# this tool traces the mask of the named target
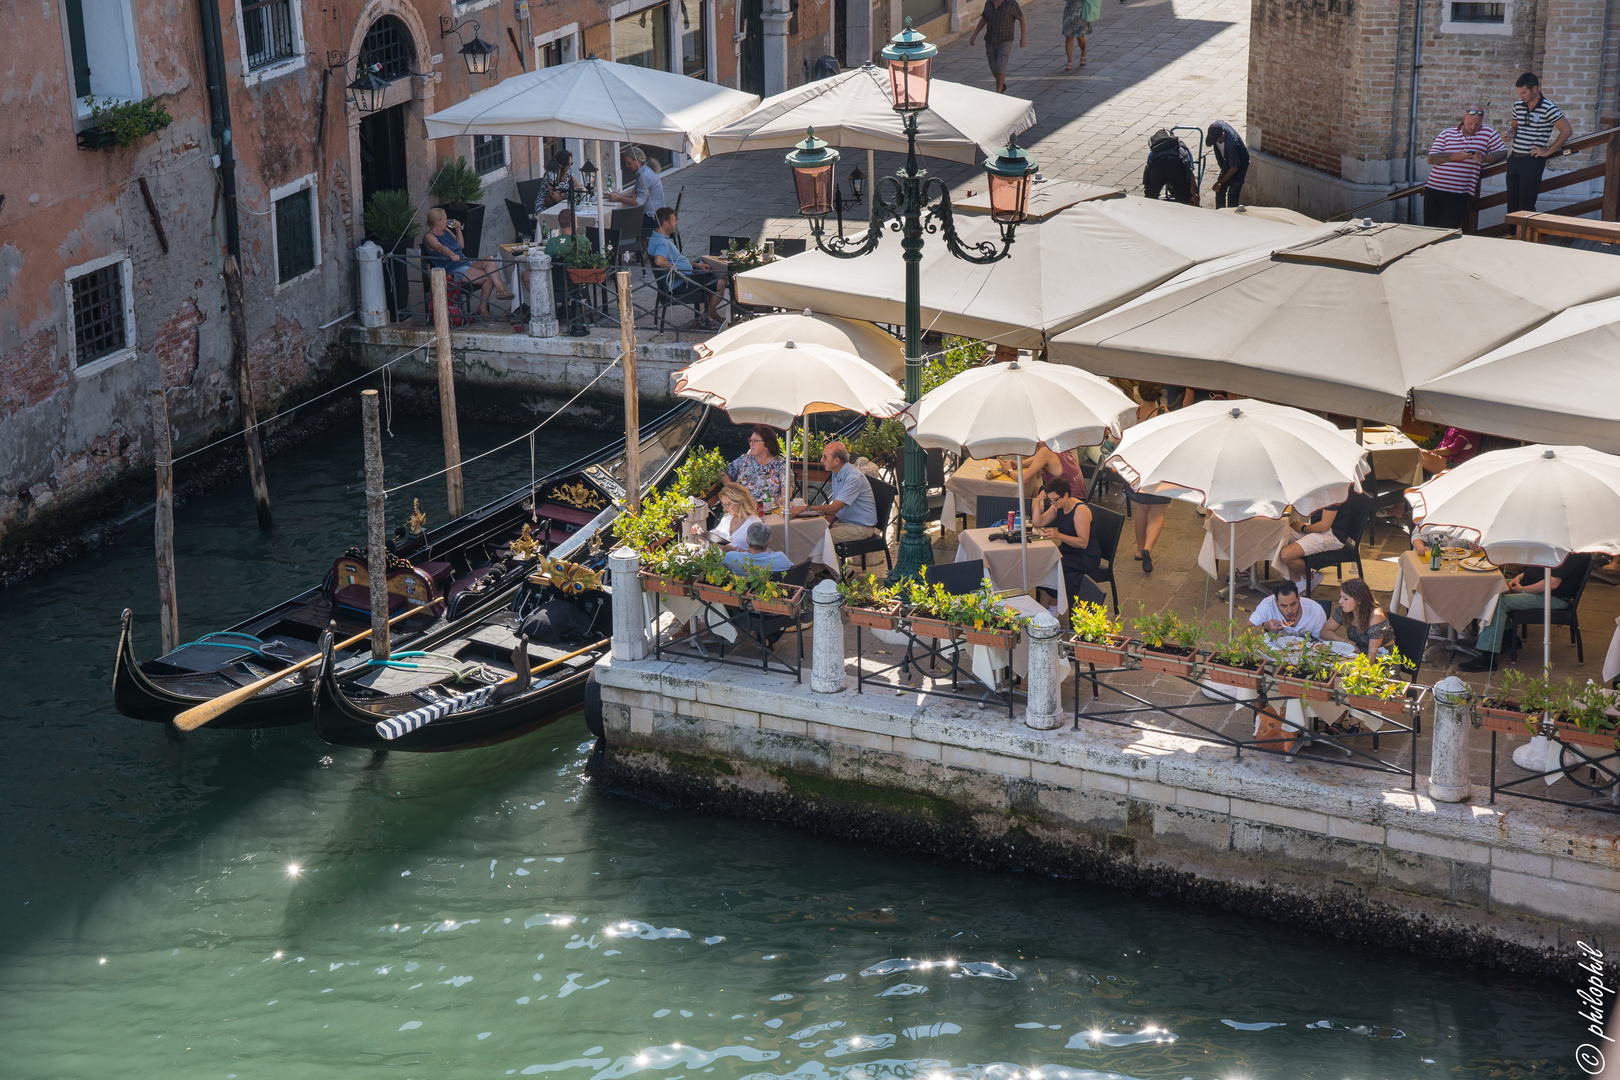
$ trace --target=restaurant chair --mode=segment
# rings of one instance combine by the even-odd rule
[[[752,243],[751,237],[741,236],[733,236],[710,234],[709,239],[709,256],[723,256],[728,249],[734,245],[740,248],[748,246]]]
[[[634,254],[636,261],[639,265],[646,266],[646,238],[651,231],[644,231],[644,212],[639,206],[612,210],[609,215],[608,228],[618,233],[621,238],[622,250]],[[615,267],[623,264],[615,261]]]
[[[926,520],[939,520],[943,528],[942,513],[945,494],[944,451],[939,448],[925,449],[925,486],[928,502],[928,512]],[[959,511],[956,515],[959,530],[965,527],[966,514]]]
[[[835,550],[841,563],[855,556],[862,556],[862,568],[864,571],[864,556],[882,551],[886,566],[892,570],[892,560],[887,539],[887,532],[891,515],[898,493],[896,488],[880,480],[868,477],[873,494],[877,521],[877,533],[868,538],[835,544]]]
[[[1093,505],[1091,509],[1092,527],[1097,536],[1099,547],[1099,566],[1089,575],[1098,583],[1107,582],[1110,590],[1114,615],[1118,615],[1120,610],[1118,602],[1114,563],[1125,520],[1123,516],[1109,509]]]
[[[516,241],[533,241],[535,237],[536,222],[529,210],[520,202],[510,199],[506,199],[505,204],[514,229],[514,236]]]
[[[1594,561],[1592,555],[1583,553],[1577,556],[1577,568],[1578,580],[1575,593],[1567,607],[1563,609],[1555,609],[1550,612],[1552,625],[1570,627],[1571,643],[1576,646],[1578,664],[1584,664],[1584,649],[1578,621],[1578,608],[1593,569]],[[1523,629],[1530,625],[1539,625],[1543,623],[1544,611],[1540,605],[1533,609],[1512,611],[1508,637],[1510,644],[1510,660],[1516,661],[1519,648],[1523,639]]]
[[[931,585],[936,584],[943,586],[948,595],[964,595],[975,592],[983,582],[985,571],[984,563],[982,559],[957,562],[933,564],[927,568],[927,580]]]
[[[1346,538],[1341,547],[1307,556],[1304,561],[1308,571],[1321,571],[1329,567],[1334,568],[1339,581],[1343,581],[1342,565],[1346,562],[1354,562],[1358,577],[1364,577],[1361,554],[1361,542],[1371,515],[1372,499],[1366,493],[1354,492],[1337,508],[1336,533]],[[1308,595],[1311,580],[1307,576],[1306,583]]]
[[[532,216],[536,200],[544,184],[543,177],[529,180],[521,180],[516,183],[517,200]]]
[[[657,330],[665,330],[669,307],[686,307],[691,309],[693,323],[702,316],[709,289],[696,289],[684,295],[677,295],[673,288],[676,281],[687,282],[693,281],[677,270],[655,269],[654,276],[655,293],[654,316]]]
[[[1393,613],[1386,613],[1393,634],[1395,651],[1409,663],[1403,667],[1409,681],[1416,682],[1421,669],[1430,631],[1430,625],[1420,620]]]
[[[804,238],[783,238],[779,237],[769,240],[773,244],[776,256],[780,258],[789,257],[803,253],[807,248],[808,240]]]
[[[1016,497],[990,496],[980,496],[977,501],[976,523],[978,528],[988,528],[995,527],[997,523],[1004,524],[1008,512],[1022,513],[1024,521],[1029,519],[1029,499],[1020,500]]]

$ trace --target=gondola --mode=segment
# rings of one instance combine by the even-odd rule
[[[425,605],[425,610],[393,624],[389,647],[407,650],[454,625],[503,609],[536,564],[512,555],[514,540],[563,556],[588,550],[625,496],[625,443],[622,439],[592,455],[438,527],[413,534],[403,529],[389,544],[388,586],[391,615]],[[351,548],[338,557],[320,584],[231,627],[198,637],[155,659],[141,660],[134,653],[131,612],[124,610],[114,672],[114,703],[122,714],[136,719],[166,723],[182,712],[320,654],[322,634],[332,627],[345,639],[370,627],[368,563],[363,549]],[[311,720],[318,665],[311,665],[266,688],[211,722],[209,727],[234,729],[290,725]],[[641,428],[640,471],[643,490],[661,481],[679,462],[707,419],[707,407],[685,402]],[[370,654],[368,641],[338,651],[330,668],[339,676],[365,664]]]

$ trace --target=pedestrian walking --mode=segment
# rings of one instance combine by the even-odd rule
[[[1509,144],[1511,149],[1506,170],[1506,212],[1535,211],[1546,159],[1556,153],[1572,133],[1572,127],[1558,106],[1541,94],[1538,75],[1527,71],[1517,79],[1515,85],[1519,100],[1513,105]]]
[[[1080,65],[1084,67],[1087,57],[1087,37],[1100,14],[1101,0],[1066,0],[1062,17],[1062,30],[1067,61],[1064,71],[1072,70],[1074,66],[1074,44],[1077,39],[1080,47]]]
[[[1482,167],[1504,159],[1507,155],[1506,146],[1498,133],[1484,123],[1484,108],[1480,105],[1472,104],[1467,107],[1460,123],[1437,134],[1429,152],[1428,160],[1431,167],[1423,193],[1424,225],[1433,227],[1457,228],[1462,225],[1472,200],[1477,195]]]
[[[1006,70],[1012,48],[1014,23],[1018,29],[1018,44],[1021,49],[1027,45],[1027,28],[1025,18],[1017,0],[986,0],[981,17],[970,37],[969,46],[975,43],[981,31],[985,33],[985,47],[991,73],[994,77],[996,93],[1005,93]]]
[[[1207,130],[1206,145],[1212,147],[1221,171],[1214,185],[1217,209],[1240,206],[1241,192],[1249,164],[1250,156],[1241,137],[1231,125],[1223,121],[1210,122]]]
[[[1170,200],[1194,206],[1200,205],[1193,158],[1184,142],[1167,129],[1160,129],[1150,138],[1150,154],[1143,173],[1143,184],[1145,196],[1150,199],[1161,199],[1161,193],[1167,193]]]

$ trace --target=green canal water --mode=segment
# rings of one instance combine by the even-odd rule
[[[371,755],[326,747],[306,728],[193,734],[180,743],[112,712],[109,681],[119,610],[134,608],[146,655],[154,651],[155,592],[148,517],[116,546],[0,595],[5,750],[0,768],[0,1075],[10,1078],[546,1077],[550,1080],[1047,1080],[1570,1076],[1578,1032],[1573,989],[1431,962],[1396,951],[1347,949],[1314,932],[1180,906],[1145,895],[1005,873],[767,826],[621,801],[595,792],[583,777],[590,739],[577,717],[500,747],[446,756]],[[357,420],[270,463],[278,530],[259,535],[244,484],[181,506],[177,520],[182,632],[212,630],[303,587],[363,532]],[[395,421],[387,453],[390,482],[437,468],[436,424]],[[473,467],[468,504],[527,482],[528,454]],[[540,469],[587,452],[600,435],[554,435]],[[513,433],[481,427],[464,432],[468,455]],[[442,520],[442,483],[420,488],[432,519]]]

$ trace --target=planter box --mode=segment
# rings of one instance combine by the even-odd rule
[[[939,619],[923,616],[914,616],[909,619],[911,633],[915,636],[940,640],[954,640],[960,633],[963,627]]]
[[[688,595],[689,583],[680,579],[670,578],[647,571],[639,571],[638,576],[642,579],[644,588],[649,591],[675,597],[684,597]]]
[[[1522,732],[1526,730],[1525,726],[1533,714],[1514,708],[1476,704],[1474,709],[1486,729],[1502,732]]]
[[[1016,630],[971,627],[961,626],[963,636],[969,644],[1009,650],[1016,646],[1020,632]]]
[[[607,274],[607,268],[583,268],[569,267],[565,269],[569,280],[574,284],[600,284],[604,282]]]
[[[1330,700],[1332,696],[1332,684],[1291,676],[1266,676],[1263,680],[1268,697],[1297,698],[1323,701]]]
[[[1115,636],[1104,642],[1087,642],[1071,637],[1065,640],[1063,644],[1069,649],[1075,660],[1084,663],[1117,666],[1123,662],[1129,642],[1124,636]]]
[[[851,624],[859,626],[887,630],[895,630],[901,603],[895,600],[880,608],[846,607],[846,614]]]
[[[742,597],[733,591],[699,581],[693,584],[696,594],[700,599],[713,603],[718,603],[728,607],[735,608],[741,605]]]
[[[1204,675],[1209,679],[1219,684],[1253,690],[1259,690],[1265,678],[1265,668],[1263,664],[1258,668],[1247,668],[1228,664],[1212,658],[1205,667]]]
[[[93,127],[77,131],[77,145],[79,149],[89,151],[98,151],[116,149],[118,145],[116,133],[110,129]]]
[[[1144,670],[1184,676],[1191,673],[1199,658],[1196,650],[1185,655],[1158,651],[1139,645],[1136,654]]]
[[[752,608],[757,612],[787,616],[798,614],[802,603],[804,591],[803,586],[791,586],[785,596],[774,599],[765,599],[758,597],[749,597]]]
[[[1619,731],[1591,732],[1565,721],[1556,721],[1553,726],[1558,740],[1568,744],[1615,749]],[[1487,730],[1508,734],[1523,735],[1535,734],[1534,730],[1527,727],[1527,723],[1534,715],[1493,708],[1487,711],[1482,710],[1482,726]]]
[[[1338,696],[1348,707],[1370,712],[1393,716],[1402,716],[1410,711],[1410,702],[1406,695],[1410,684],[1402,684],[1399,696],[1387,699],[1355,695],[1339,689],[1336,681],[1335,686],[1338,691]]]

